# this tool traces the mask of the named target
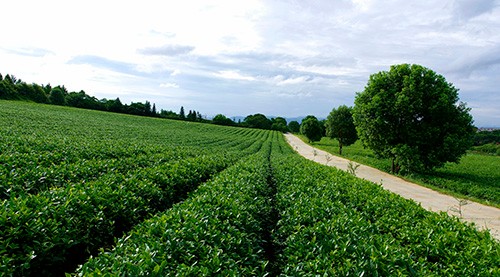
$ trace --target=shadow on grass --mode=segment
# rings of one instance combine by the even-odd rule
[[[462,172],[436,171],[431,173],[425,173],[413,174],[412,178],[420,180],[423,182],[436,187],[452,191],[461,194],[465,196],[477,198],[491,202],[496,204],[500,204],[500,176],[486,176],[478,174]]]

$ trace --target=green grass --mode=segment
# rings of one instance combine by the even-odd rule
[[[442,168],[437,169],[433,172],[424,174],[421,173],[402,176],[406,179],[425,186],[453,196],[459,198],[469,199],[493,206],[500,207],[500,156],[488,155],[470,151],[470,152],[463,156],[459,164],[452,163],[448,163]],[[356,162],[377,168],[386,172],[390,172],[391,161],[388,159],[378,159],[372,151],[363,147],[359,140],[354,144],[347,147],[343,146],[343,152],[342,157],[352,160]],[[338,141],[328,138],[322,138],[321,141],[312,143],[313,146],[326,151],[334,155],[338,155]],[[307,142],[304,136],[299,136],[303,141]]]
[[[489,155],[500,156],[500,144],[492,143],[488,143],[483,145],[477,146],[473,146],[471,149],[472,152],[480,154],[485,154]]]

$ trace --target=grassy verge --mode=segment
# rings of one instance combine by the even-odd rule
[[[500,157],[498,156],[481,154],[476,152],[470,152],[462,158],[459,164],[449,163],[431,173],[418,173],[401,176],[405,179],[461,199],[467,199],[496,207],[500,207]],[[389,173],[391,164],[389,159],[378,159],[372,151],[364,148],[359,141],[353,145],[343,148],[343,153],[342,157],[352,160],[356,162],[374,167]],[[311,144],[313,146],[338,156],[338,141],[328,138],[322,138],[322,140]],[[307,139],[303,136],[299,135],[302,140],[307,143]]]

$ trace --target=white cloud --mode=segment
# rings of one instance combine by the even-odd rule
[[[300,90],[296,91],[281,91],[277,93],[278,96],[288,98],[294,99],[301,98],[307,98],[312,97],[312,93],[309,91],[303,91]]]
[[[175,56],[180,55],[187,54],[193,51],[194,47],[193,46],[179,45],[174,45],[168,44],[170,45],[165,45],[157,47],[148,47],[141,49],[137,50],[141,54],[147,55],[166,56]]]
[[[170,76],[173,76],[171,77],[179,75],[181,72],[179,69],[174,69],[170,74]]]
[[[373,1],[369,0],[352,0],[352,1],[356,7],[357,8],[360,10],[364,12],[369,10],[371,6]]]
[[[284,68],[288,68],[296,70],[301,72],[317,74],[333,76],[346,76],[357,75],[361,73],[365,73],[366,70],[362,69],[359,69],[355,67],[330,66],[320,65],[303,65],[292,62],[283,65]]]
[[[212,74],[215,76],[219,78],[234,80],[253,81],[257,80],[256,79],[256,78],[251,76],[240,74],[239,71],[229,70],[225,70]]]
[[[176,83],[163,83],[159,85],[161,86],[159,87],[164,88],[179,88],[179,85]]]
[[[278,75],[273,78],[274,83],[278,86],[296,85],[303,84],[307,83],[307,82],[311,81],[312,78],[309,76],[302,76],[296,77],[286,78],[282,75]]]

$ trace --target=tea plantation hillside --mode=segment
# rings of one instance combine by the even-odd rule
[[[415,203],[385,191],[379,186],[340,171],[308,161],[294,153],[278,132],[166,120],[20,102],[0,101],[0,238],[0,276],[106,276],[214,276],[316,276],[376,276],[399,275],[422,276],[499,276],[500,244],[489,235],[446,215],[428,212]]]

